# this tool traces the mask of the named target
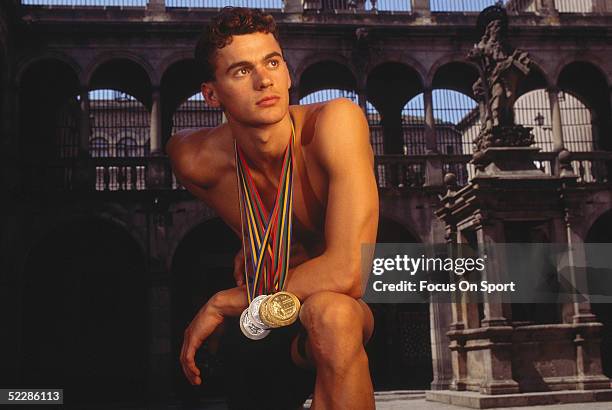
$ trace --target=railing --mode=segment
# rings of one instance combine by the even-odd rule
[[[25,5],[40,6],[78,7],[119,7],[128,8],[132,7],[137,8],[143,8],[147,6],[148,0],[21,0],[21,4]]]
[[[432,12],[480,12],[485,8],[496,4],[498,0],[430,0],[430,7]],[[507,4],[507,0],[503,2]]]
[[[303,0],[303,10],[315,10],[319,12],[337,12],[341,11],[358,12],[411,12],[413,0]],[[166,8],[213,9],[218,9],[228,6],[239,6],[270,10],[283,10],[285,5],[283,0],[164,0]],[[61,7],[97,7],[146,8],[151,0],[21,0],[21,5],[32,6]],[[489,6],[496,4],[498,0],[430,0],[429,11],[434,12],[446,12],[477,13]],[[559,13],[612,13],[611,5],[605,0],[555,0],[555,7]],[[510,13],[535,12],[537,5],[536,0],[503,0],[503,4]]]
[[[437,159],[441,161],[443,174],[451,172],[457,176],[457,183],[461,186],[466,185],[475,174],[475,167],[469,163],[472,155],[422,155],[414,156],[392,155],[381,155],[375,157],[375,172],[379,188],[384,189],[393,189],[422,188],[426,181],[425,164],[428,159]],[[578,177],[577,182],[583,184],[606,184],[610,182],[608,175],[612,170],[612,152],[595,151],[591,152],[571,152],[571,164],[574,174]],[[533,155],[535,166],[548,175],[553,175],[555,168],[556,154],[552,152],[539,152]]]
[[[410,156],[394,155],[381,155],[375,157],[375,173],[379,188],[386,189],[418,188],[422,187],[425,181],[425,172],[426,156],[418,156],[414,157]]]
[[[84,187],[88,190],[99,191],[144,191],[155,184],[147,182],[150,157],[124,157],[120,158],[90,158],[87,162],[90,171],[80,172],[75,158],[27,164],[23,164],[23,182],[28,191],[44,192],[70,191]],[[457,183],[462,186],[468,183],[475,173],[474,166],[470,164],[471,155],[452,154],[429,154],[425,155],[375,155],[375,174],[379,188],[385,190],[421,189],[427,183],[425,173],[427,161],[434,161],[440,165],[440,176],[452,171],[457,177]],[[581,184],[610,184],[609,176],[612,171],[612,152],[600,151],[591,152],[571,152],[571,159],[572,172],[578,177],[577,182]],[[551,152],[540,152],[533,155],[535,166],[549,176],[555,172],[556,153]],[[168,181],[167,186],[160,189],[182,190],[184,189],[174,176],[170,174],[161,178]],[[76,181],[77,172],[80,176],[89,175],[90,182]],[[169,162],[165,172],[171,173]]]
[[[95,170],[95,191],[138,191],[146,189],[146,178],[147,160],[144,158],[95,158],[90,160]]]
[[[219,9],[228,6],[248,7],[251,8],[272,10],[277,9],[283,9],[283,0],[204,0],[165,0],[166,7],[171,8],[210,8]]]
[[[578,177],[578,182],[587,183],[609,183],[609,173],[612,172],[612,152],[598,151],[592,152],[575,152],[571,153],[572,165],[574,172]]]

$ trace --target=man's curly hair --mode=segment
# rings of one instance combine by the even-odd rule
[[[273,34],[276,40],[279,41],[278,34],[278,28],[274,19],[271,15],[262,13],[260,10],[240,7],[228,7],[223,8],[217,16],[213,17],[210,23],[204,30],[197,44],[195,51],[195,59],[203,71],[203,76],[202,80],[206,82],[215,80],[215,66],[214,61],[217,51],[231,43],[233,35],[238,35],[249,34],[257,32]]]

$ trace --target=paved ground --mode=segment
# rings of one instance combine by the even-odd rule
[[[425,400],[425,391],[396,391],[394,392],[378,392],[375,394],[377,410],[464,410],[467,408],[457,406],[433,402]],[[519,407],[510,407],[498,408],[498,410],[527,410],[612,410],[612,402],[601,402],[599,403],[587,403],[539,406]],[[212,403],[201,408],[201,410],[228,410],[224,403]],[[310,409],[308,400],[303,408]]]
[[[433,402],[425,400],[425,391],[394,391],[392,392],[378,392],[375,394],[377,410],[465,410],[466,408],[457,406]],[[177,404],[150,407],[128,406],[91,406],[85,407],[89,410],[107,410],[111,409],[116,410],[227,410],[227,407],[223,401],[210,401],[195,407],[191,406],[188,407]],[[612,402],[600,402],[598,403],[586,403],[521,407],[510,407],[498,408],[498,410],[606,410],[612,410]],[[304,409],[310,409],[308,400],[305,404]]]

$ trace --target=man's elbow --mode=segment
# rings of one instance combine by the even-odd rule
[[[361,265],[357,259],[355,261],[344,264],[343,274],[341,275],[342,279],[340,284],[341,292],[356,299],[362,298],[364,292],[364,288],[362,278]]]

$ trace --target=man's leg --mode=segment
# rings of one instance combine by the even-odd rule
[[[300,312],[300,320],[307,333],[305,348],[308,363],[316,368],[316,381],[312,408],[316,410],[329,409],[374,409],[373,391],[364,344],[373,332],[373,316],[366,304],[343,294],[332,292],[321,292],[311,296],[304,302]],[[297,365],[305,366],[304,360],[300,358],[298,341],[293,340],[292,355]]]

